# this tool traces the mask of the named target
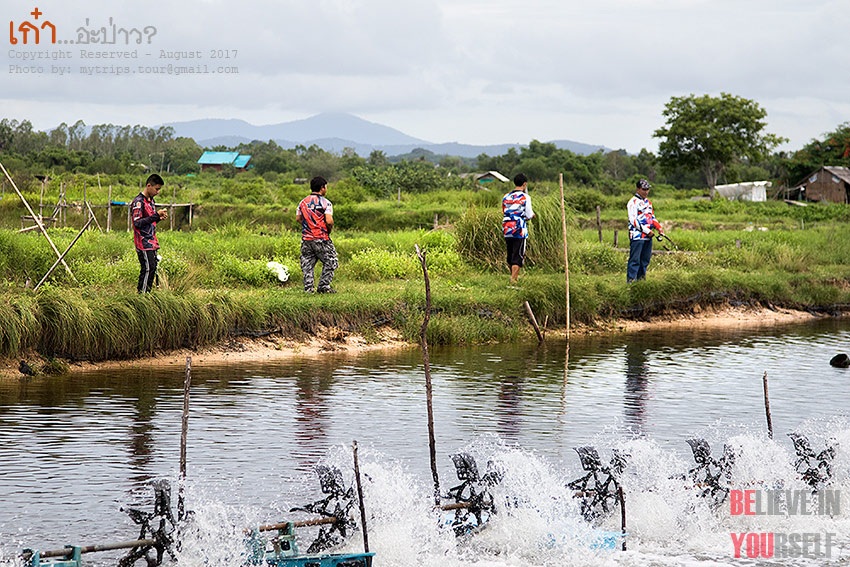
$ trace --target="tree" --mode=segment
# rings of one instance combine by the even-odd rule
[[[850,167],[850,122],[841,123],[833,132],[825,133],[822,140],[814,139],[800,150],[794,153],[788,165],[789,172],[791,176],[789,181],[793,183],[823,166],[839,166]]]
[[[614,180],[619,181],[624,180],[632,175],[635,169],[626,151],[621,149],[616,151],[609,152],[603,156],[603,171]]]
[[[389,160],[384,152],[380,150],[372,150],[368,159],[368,164],[374,166],[384,166],[389,164]]]
[[[753,162],[761,161],[774,148],[787,140],[772,134],[764,133],[766,112],[756,102],[726,93],[721,93],[720,97],[690,95],[685,97],[672,97],[662,114],[666,119],[666,125],[655,131],[654,137],[662,138],[659,148],[659,159],[664,167],[699,171],[704,175],[705,181],[712,190],[729,165],[746,158]]]

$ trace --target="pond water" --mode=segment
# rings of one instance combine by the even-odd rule
[[[322,498],[314,468],[319,462],[339,467],[351,483],[351,442],[357,439],[369,518],[369,537],[377,566],[440,565],[633,565],[844,564],[850,557],[849,500],[844,500],[827,515],[733,515],[727,501],[717,509],[681,476],[696,466],[687,439],[705,438],[718,459],[727,444],[738,454],[728,482],[732,490],[782,488],[790,496],[812,493],[794,466],[799,458],[787,433],[805,433],[815,453],[833,446],[828,487],[839,499],[850,485],[850,422],[845,415],[850,393],[850,370],[830,367],[832,355],[850,351],[850,322],[840,320],[754,331],[679,330],[572,339],[568,352],[564,343],[495,345],[473,348],[432,348],[433,401],[438,469],[442,492],[459,483],[450,456],[464,451],[474,456],[482,473],[488,462],[503,473],[503,482],[493,489],[499,510],[482,533],[459,542],[430,508],[432,490],[423,369],[418,348],[343,356],[332,353],[261,365],[193,366],[188,440],[186,502],[208,534],[184,545],[180,564],[232,567],[239,552],[241,528],[290,518],[289,509]],[[71,377],[0,381],[0,564],[8,564],[25,547],[47,549],[133,540],[139,530],[120,507],[152,508],[151,480],[166,478],[176,482],[179,461],[184,372],[141,368],[78,374]],[[594,533],[580,515],[580,501],[566,483],[585,475],[575,447],[594,445],[606,465],[616,449],[629,456],[622,481],[627,505],[628,551],[599,550],[587,543]],[[733,533],[773,534],[777,542],[796,541],[797,534],[817,534],[822,547],[777,547],[774,557],[736,558]],[[767,439],[763,374],[768,374],[774,440]],[[88,565],[114,565],[121,553],[85,555]],[[619,512],[596,522],[601,529],[619,529]]]

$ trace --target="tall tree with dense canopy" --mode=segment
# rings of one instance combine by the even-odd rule
[[[674,168],[678,167],[701,172],[712,190],[729,165],[741,160],[760,161],[774,148],[787,140],[773,134],[764,133],[766,112],[759,104],[754,101],[722,92],[719,97],[690,95],[683,97],[672,97],[662,113],[666,120],[666,125],[655,131],[654,136],[662,139],[659,145],[659,159],[663,165]]]

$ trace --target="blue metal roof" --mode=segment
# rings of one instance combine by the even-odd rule
[[[205,151],[196,163],[203,165],[221,165],[230,164],[239,169],[245,169],[252,156],[249,154],[240,154],[237,152],[225,152]]]
[[[199,159],[197,163],[203,165],[215,165],[232,164],[237,158],[239,156],[239,152],[221,152],[205,151]]]
[[[246,167],[252,156],[250,155],[242,155],[240,154],[233,163],[234,167],[241,169]]]

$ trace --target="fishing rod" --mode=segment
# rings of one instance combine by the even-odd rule
[[[659,232],[656,238],[659,242],[662,242],[662,246],[666,249],[669,250],[666,245],[663,244],[663,239],[670,243],[675,251],[680,251],[680,249],[673,240],[668,237],[665,233]]]

